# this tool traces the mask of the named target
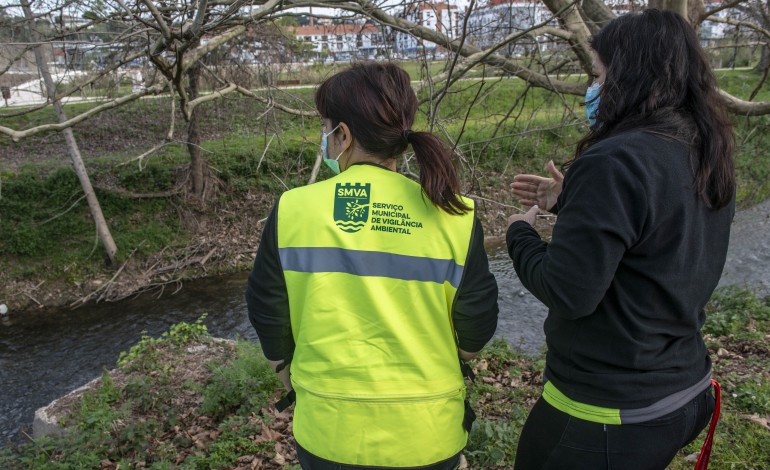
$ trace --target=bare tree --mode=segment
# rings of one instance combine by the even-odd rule
[[[105,249],[105,258],[110,265],[114,265],[117,248],[103,214],[98,200],[96,196],[79,150],[72,128],[68,127],[62,130],[74,167],[85,196],[100,239]],[[46,90],[55,110],[60,123],[67,121],[67,117],[61,102],[55,98],[56,89],[49,69],[42,52],[42,45],[34,48],[35,59],[41,75],[45,83]],[[30,20],[29,27],[34,17],[28,0],[20,0],[26,20]],[[32,28],[29,32],[32,42],[38,42],[38,33]]]
[[[107,241],[109,235],[71,129],[103,112],[161,92],[171,94],[167,132],[162,141],[128,161],[142,161],[172,141],[184,145],[190,154],[189,192],[202,202],[213,192],[215,180],[201,148],[200,106],[233,93],[255,101],[255,119],[267,120],[279,113],[318,118],[310,106],[290,104],[276,91],[277,77],[305,50],[284,23],[309,14],[297,8],[314,8],[316,17],[337,25],[353,23],[374,25],[392,42],[401,34],[422,45],[417,57],[421,62],[419,93],[430,128],[444,135],[460,156],[469,180],[468,190],[483,199],[482,184],[477,180],[479,162],[505,147],[506,170],[523,136],[536,132],[556,132],[585,124],[574,110],[586,91],[586,80],[591,68],[590,36],[614,17],[613,6],[602,0],[545,0],[511,6],[508,16],[485,20],[482,13],[490,7],[482,0],[472,1],[465,11],[451,11],[446,24],[426,25],[403,12],[427,2],[404,0],[399,4],[377,0],[40,0],[20,0],[25,7],[23,19],[14,18],[13,8],[0,15],[0,46],[0,78],[25,61],[38,64],[48,99],[43,105],[9,112],[8,116],[54,106],[57,119],[20,130],[4,125],[0,115],[0,134],[16,141],[45,132],[62,131],[109,258],[114,259],[116,248]],[[728,24],[751,32],[750,39],[765,50],[770,40],[767,0],[734,0],[705,12],[702,0],[658,0],[657,6],[683,12],[696,27],[706,20]],[[467,131],[471,109],[486,111],[486,99],[511,82],[519,83],[504,110],[490,106],[488,131],[470,143]],[[115,86],[114,93],[75,115],[67,116],[61,103],[65,98],[87,94],[91,87],[106,83],[124,84],[131,77],[131,91]],[[768,65],[749,98],[722,94],[732,113],[748,116],[770,114],[770,102],[753,101],[767,77]],[[538,88],[564,110],[544,125],[538,115],[542,110],[527,103]],[[67,70],[88,71],[70,82],[57,82],[45,65],[56,56]],[[273,142],[280,146],[280,132],[266,132],[265,147],[259,165]],[[453,105],[452,92],[471,89],[471,99]],[[378,56],[400,59],[403,51],[387,47]],[[413,173],[409,154],[401,163],[404,173]],[[180,113],[186,127],[177,133],[175,114]],[[321,165],[318,155],[309,181],[314,181]],[[178,188],[155,196],[178,194]]]
[[[492,44],[479,45],[469,30],[462,39],[455,28],[429,28],[403,18],[400,13],[407,5],[380,4],[370,0],[230,0],[226,1],[182,0],[155,2],[147,0],[105,0],[96,7],[85,0],[73,0],[65,4],[80,8],[81,15],[90,21],[78,27],[81,32],[95,25],[110,25],[112,33],[108,43],[122,51],[100,75],[116,71],[132,60],[142,60],[163,79],[60,123],[45,124],[22,131],[0,126],[0,132],[16,140],[47,130],[60,130],[88,119],[102,111],[168,88],[177,96],[179,107],[188,123],[188,143],[191,150],[193,192],[200,196],[205,189],[204,162],[195,156],[194,107],[202,103],[233,92],[244,94],[288,112],[312,114],[312,111],[294,109],[274,100],[268,91],[253,91],[252,84],[233,74],[233,68],[220,66],[214,59],[244,55],[244,49],[231,47],[256,27],[273,24],[278,18],[295,16],[297,7],[328,7],[342,13],[336,19],[365,19],[379,24],[381,28],[437,45],[453,57],[451,71],[441,70],[435,78],[425,76],[426,81],[435,83],[437,79],[453,83],[477,66],[485,66],[524,80],[530,88],[541,88],[563,95],[583,96],[585,84],[562,78],[561,70],[590,72],[589,35],[615,16],[602,0],[545,0],[550,16],[528,27],[512,31]],[[657,0],[651,4],[685,13],[696,26],[705,19],[713,19],[710,12],[704,12],[702,0]],[[742,99],[725,93],[725,99],[734,114],[757,115],[770,113],[770,104]],[[190,80],[205,75],[207,84],[215,84],[213,96],[191,96],[198,88]],[[534,45],[528,48],[530,58],[540,58],[526,63],[510,55],[517,43]],[[730,3],[731,8],[747,4],[753,0],[741,0]],[[759,32],[768,30],[755,21],[754,26]],[[79,88],[75,87],[60,94],[75,93]],[[257,62],[251,69],[268,66]]]
[[[737,10],[746,21],[736,24],[736,28],[743,26],[744,30],[748,30],[750,35],[759,47],[761,51],[760,59],[754,70],[762,73],[762,79],[756,86],[749,99],[752,100],[767,80],[770,67],[770,30],[770,1],[766,0],[748,0],[735,6],[735,10]]]

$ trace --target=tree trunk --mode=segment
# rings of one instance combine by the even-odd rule
[[[201,155],[200,146],[201,140],[199,132],[199,111],[197,106],[192,111],[188,122],[187,145],[191,160],[190,167],[193,195],[200,198],[204,197],[206,165]],[[200,64],[197,62],[187,70],[189,88],[188,95],[189,102],[196,99],[199,94]]]
[[[87,200],[91,215],[96,225],[99,238],[105,248],[105,261],[110,265],[114,265],[117,248],[108,227],[81,156],[78,145],[71,128],[67,128],[62,131],[77,175]],[[66,121],[67,117],[62,105],[55,97],[56,92],[53,80],[42,53],[42,42],[36,30],[28,23],[32,40],[38,44],[34,49],[35,60],[44,82],[47,96],[52,101],[59,123]],[[28,22],[32,22],[34,17],[28,0],[21,0],[22,9]]]
[[[770,67],[770,47],[767,45],[763,45],[761,51],[761,56],[759,62],[754,69],[755,72],[763,72]]]
[[[688,0],[649,0],[648,7],[660,10],[665,10],[672,11],[679,14],[686,19],[688,19]]]
[[[599,30],[616,16],[607,6],[602,0],[583,0],[581,8],[581,13],[591,33],[595,33]]]
[[[579,60],[586,74],[592,74],[591,68],[592,60],[590,45],[591,32],[582,17],[580,11],[577,6],[571,6],[569,0],[543,0],[543,2],[552,13],[556,13],[564,9],[559,21],[563,28],[572,33],[572,37],[569,41],[572,48]]]
[[[705,13],[705,8],[703,0],[689,0],[686,5],[687,13],[686,17],[693,28],[696,34],[699,38],[700,36],[701,19]]]
[[[671,11],[677,13],[687,20],[694,30],[697,36],[700,34],[701,19],[705,12],[703,0],[649,0],[648,7],[657,9]]]

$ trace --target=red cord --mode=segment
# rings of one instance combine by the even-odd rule
[[[706,439],[701,449],[695,468],[697,470],[707,470],[713,443],[714,432],[719,419],[721,407],[721,386],[715,379],[711,379],[711,383],[715,390],[715,396],[716,400],[715,407]]]

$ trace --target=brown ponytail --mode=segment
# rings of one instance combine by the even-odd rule
[[[346,122],[353,137],[366,152],[383,159],[396,158],[403,154],[408,145],[412,144],[420,169],[420,184],[425,194],[432,203],[449,214],[456,215],[466,213],[471,209],[458,195],[460,184],[451,159],[451,152],[439,138],[430,133],[411,131],[417,107],[417,100],[408,75],[403,69],[391,63],[358,63],[345,70],[330,77],[319,86],[315,96],[316,107],[322,117],[330,119],[335,125],[340,122]]]
[[[460,189],[456,170],[450,159],[451,152],[442,141],[433,134],[426,132],[410,132],[409,137],[409,142],[412,146],[420,168],[420,183],[427,197],[437,206],[449,214],[458,215],[468,212],[471,208],[458,196]]]

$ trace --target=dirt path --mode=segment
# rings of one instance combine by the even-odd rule
[[[737,213],[733,222],[727,259],[720,285],[728,285],[733,284],[754,289],[762,296],[770,295],[770,198],[755,206]]]

